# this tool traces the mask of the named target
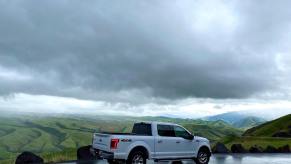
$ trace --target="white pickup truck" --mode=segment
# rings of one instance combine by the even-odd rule
[[[156,161],[163,160],[192,159],[198,164],[207,164],[209,161],[211,155],[211,151],[209,141],[205,138],[194,136],[187,130],[181,126],[176,124],[169,123],[153,122],[142,122],[138,123],[135,123],[132,130],[132,133],[127,134],[117,133],[94,133],[92,146],[90,151],[94,155],[106,159],[110,163],[115,163],[121,161],[132,164],[138,163],[139,164],[145,164],[147,161],[147,159]]]

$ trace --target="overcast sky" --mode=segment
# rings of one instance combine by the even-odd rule
[[[161,115],[183,117],[199,117],[231,111],[251,110],[261,113],[274,113],[279,110],[284,114],[291,113],[291,42],[291,2],[287,0],[276,1],[234,0],[209,1],[205,0],[178,0],[169,1],[135,0],[117,1],[47,0],[43,1],[33,0],[0,0],[0,111],[26,111],[90,113],[138,115]]]

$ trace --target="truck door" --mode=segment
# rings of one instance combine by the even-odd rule
[[[179,126],[174,126],[174,128],[176,139],[176,146],[175,146],[178,152],[177,155],[179,155],[181,157],[194,157],[195,155],[195,145],[194,136],[188,132],[188,131],[183,128]]]
[[[175,148],[176,144],[174,128],[172,125],[168,125],[158,124],[157,127],[157,134],[155,142],[155,150],[156,158],[162,159],[163,158],[172,158],[176,156],[176,150]]]

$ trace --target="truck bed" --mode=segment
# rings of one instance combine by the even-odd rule
[[[137,134],[131,133],[127,133],[113,132],[98,132],[96,133],[102,134],[115,135],[135,135]]]

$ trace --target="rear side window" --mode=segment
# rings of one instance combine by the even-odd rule
[[[141,123],[136,123],[138,124],[134,124],[134,126],[132,132],[133,133],[137,135],[139,135],[152,136],[152,133],[151,124]]]
[[[159,136],[171,137],[175,137],[175,134],[174,127],[170,125],[157,125],[158,133]]]

